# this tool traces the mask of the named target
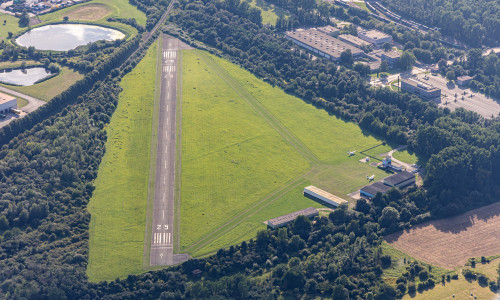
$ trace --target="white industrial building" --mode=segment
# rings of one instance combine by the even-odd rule
[[[0,113],[2,113],[3,114],[11,111],[11,109],[17,109],[17,99],[14,97],[6,94],[0,93]]]
[[[390,43],[392,42],[392,38],[391,36],[380,31],[374,30],[361,30],[363,31],[358,31],[358,36],[359,38],[368,42],[376,46],[381,46],[386,42]]]
[[[304,195],[318,201],[323,202],[332,206],[337,207],[341,204],[343,203],[347,203],[347,201],[341,198],[331,194],[314,186],[309,186],[304,188]]]

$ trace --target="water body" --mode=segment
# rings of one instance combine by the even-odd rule
[[[0,71],[0,82],[8,83],[18,85],[24,86],[28,86],[32,85],[37,81],[51,75],[50,71],[49,71],[42,67],[37,67],[33,68],[28,68],[23,70],[19,69],[12,70],[8,71]]]
[[[15,40],[21,46],[27,47],[32,46],[39,50],[67,51],[75,48],[79,46],[88,44],[90,42],[95,42],[101,40],[106,40],[110,41],[124,38],[126,36],[122,32],[112,29],[104,27],[92,25],[72,24],[59,24],[55,25],[48,25],[35,28],[27,32]]]

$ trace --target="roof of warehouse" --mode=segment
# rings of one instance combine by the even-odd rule
[[[363,50],[353,46],[338,39],[332,37],[327,34],[314,29],[303,30],[299,29],[294,31],[288,31],[286,34],[287,36],[333,57],[339,57],[342,52],[349,49],[353,55],[363,53]]]
[[[299,215],[303,215],[309,217],[319,214],[317,209],[312,207],[310,207],[305,209],[293,212],[289,214],[285,215],[265,221],[270,225],[276,225],[292,221],[298,217]]]
[[[386,185],[381,182],[376,182],[372,184],[361,188],[361,190],[367,193],[372,195],[376,195],[378,191],[379,192],[384,193],[388,191],[391,187]]]
[[[415,178],[415,175],[407,171],[403,171],[403,172],[398,173],[388,177],[384,179],[384,182],[388,183],[386,184],[396,185],[405,181],[406,181],[411,178]]]
[[[12,100],[16,99],[15,97],[2,93],[0,93],[0,104],[2,104]]]
[[[314,186],[309,186],[304,189],[315,193],[328,199],[339,204],[344,203],[348,202],[347,201],[341,198],[331,194]]]

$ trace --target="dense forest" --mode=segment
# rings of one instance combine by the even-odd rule
[[[483,42],[492,43],[498,43],[500,40],[500,3],[495,0],[478,0],[472,1],[458,0],[384,0],[382,2],[395,11],[427,25],[440,28],[442,33],[464,41],[474,47],[480,48]]]
[[[407,143],[428,162],[424,188],[411,188],[405,193],[395,189],[370,201],[358,201],[353,211],[342,205],[329,215],[316,218],[314,223],[301,216],[287,228],[260,231],[255,239],[220,251],[207,258],[190,260],[180,266],[129,277],[111,282],[89,283],[85,274],[88,256],[88,235],[90,216],[86,208],[94,188],[93,183],[105,149],[106,126],[117,105],[120,79],[133,68],[145,52],[145,47],[140,48],[125,64],[123,59],[138,48],[138,38],[126,44],[99,48],[105,54],[104,59],[82,52],[83,69],[96,64],[83,80],[37,111],[0,130],[0,171],[0,298],[25,299],[144,299],[225,298],[274,299],[281,294],[297,297],[326,297],[336,299],[392,299],[431,287],[439,280],[428,273],[426,267],[414,262],[407,262],[407,270],[397,280],[395,286],[384,283],[382,276],[383,269],[392,266],[391,257],[381,251],[380,244],[382,235],[437,216],[452,214],[494,201],[500,194],[500,120],[484,120],[477,114],[460,109],[452,113],[420,99],[388,90],[370,88],[358,73],[321,59],[311,60],[310,55],[298,49],[270,28],[262,26],[249,10],[233,10],[241,5],[233,0],[222,1],[180,1],[171,21],[185,31],[170,30],[190,43],[204,42],[211,51],[234,61],[270,83],[347,120],[358,122],[361,127],[396,143]],[[153,1],[136,2],[154,19],[158,14]],[[72,59],[57,58],[63,64],[77,64]]]

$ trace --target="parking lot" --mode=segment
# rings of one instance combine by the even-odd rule
[[[468,88],[459,86],[453,83],[448,83],[447,79],[440,75],[420,74],[416,76],[422,81],[426,82],[436,87],[441,89],[441,99],[436,101],[440,107],[447,107],[451,110],[461,107],[478,113],[487,118],[491,118],[500,114],[500,101],[496,101],[496,100],[483,94],[473,92]],[[426,75],[428,79],[423,79]]]

